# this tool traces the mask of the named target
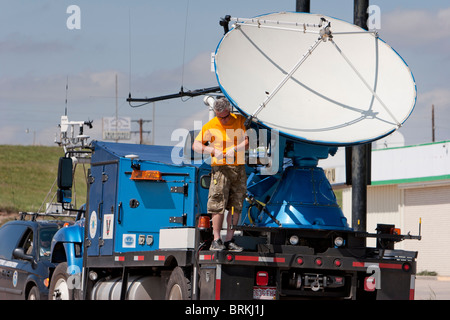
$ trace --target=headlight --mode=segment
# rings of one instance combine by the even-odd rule
[[[90,271],[89,274],[89,279],[93,281],[96,281],[98,278],[98,274],[94,271]]]
[[[299,241],[299,240],[298,236],[294,235],[292,235],[289,239],[290,244],[293,245],[297,245]]]
[[[336,237],[334,240],[334,242],[335,246],[339,247],[343,246],[344,242],[344,239],[341,237]]]

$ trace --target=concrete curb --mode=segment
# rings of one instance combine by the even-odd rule
[[[450,281],[450,276],[416,276],[416,280],[427,280],[444,281]]]

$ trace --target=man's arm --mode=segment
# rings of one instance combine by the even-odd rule
[[[201,141],[197,140],[194,140],[192,147],[193,150],[198,153],[211,155],[214,156],[218,159],[223,157],[222,151],[219,150],[212,147],[213,146],[208,146],[204,145]]]
[[[236,151],[243,151],[248,150],[249,144],[249,140],[248,136],[245,136],[245,137],[244,141],[243,141],[236,146]]]
[[[214,148],[213,147],[204,145],[201,141],[197,140],[195,140],[192,146],[192,149],[196,152],[202,154],[211,154],[214,150]]]

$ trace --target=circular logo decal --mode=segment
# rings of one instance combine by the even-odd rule
[[[97,228],[97,215],[95,211],[92,211],[90,218],[89,227],[89,233],[91,238],[94,238],[96,234]]]
[[[13,275],[12,282],[13,280],[13,286],[15,287],[17,286],[18,278],[18,273],[16,270]]]

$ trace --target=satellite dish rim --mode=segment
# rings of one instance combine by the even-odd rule
[[[409,111],[403,119],[399,121],[399,126],[390,130],[377,135],[376,136],[349,142],[328,140],[327,141],[316,139],[318,140],[312,140],[300,135],[294,135],[279,129],[272,127],[263,121],[258,119],[256,123],[257,127],[262,127],[269,130],[276,130],[280,135],[288,138],[294,140],[313,144],[335,146],[350,146],[370,143],[383,138],[391,134],[396,131],[408,120],[415,108],[417,103],[417,84],[413,72],[407,63],[397,51],[377,34],[377,39],[391,49],[402,62],[404,66],[411,76],[411,83],[413,87],[414,95]],[[247,117],[251,116],[248,112],[244,111],[231,96],[221,83],[217,67],[217,60],[214,58],[214,70],[217,82],[221,90],[225,96],[236,109],[242,114]],[[328,18],[346,23],[358,28],[363,32],[371,33],[371,32],[342,19],[314,13],[287,11],[275,12],[255,16],[254,19],[270,15],[287,13],[311,15],[328,19]],[[215,54],[216,56],[224,40],[237,27],[233,26],[227,33],[223,35],[216,47]]]

